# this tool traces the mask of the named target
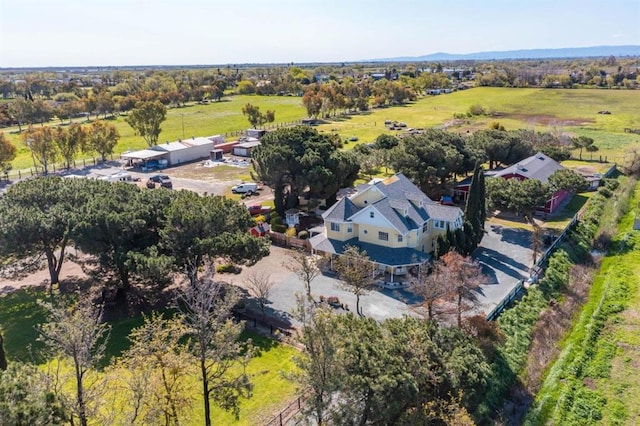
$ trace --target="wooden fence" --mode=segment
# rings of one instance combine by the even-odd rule
[[[266,426],[283,426],[287,424],[295,415],[299,413],[302,408],[306,403],[305,393],[297,398],[291,402],[268,422],[263,425]]]

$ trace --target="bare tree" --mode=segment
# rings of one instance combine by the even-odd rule
[[[231,310],[239,298],[232,288],[213,279],[213,268],[209,267],[204,276],[196,280],[194,285],[189,285],[182,295],[183,311],[185,323],[194,339],[192,350],[199,360],[206,425],[211,426],[211,411],[210,404],[212,400],[224,409],[233,411],[237,419],[239,415],[239,397],[249,397],[252,387],[246,372],[246,367],[252,355],[251,342],[244,344],[239,341],[244,324],[234,322],[231,317]]]
[[[535,221],[532,221],[532,228],[533,228],[532,232],[531,241],[532,259],[533,267],[535,267],[539,255],[543,252],[544,244],[543,238],[544,236],[544,229],[535,223]]]
[[[450,290],[449,286],[446,282],[446,270],[443,262],[439,260],[435,260],[430,271],[427,264],[421,265],[419,272],[416,276],[411,276],[411,285],[415,292],[423,298],[423,306],[427,308],[428,318],[435,319],[434,304],[446,296]]]
[[[302,323],[302,332],[301,341],[305,347],[301,355],[293,359],[298,368],[293,378],[299,384],[301,388],[309,392],[308,403],[303,406],[302,413],[313,417],[317,425],[321,426],[327,423],[328,412],[333,398],[338,389],[338,371],[336,330],[331,310],[321,307],[317,307],[315,303],[298,295],[298,308],[295,314],[296,318]]]
[[[259,272],[254,271],[250,273],[245,282],[251,295],[255,297],[259,303],[263,319],[265,318],[265,306],[268,302],[269,293],[275,284],[270,278],[270,274],[263,270]]]
[[[192,402],[189,396],[193,391],[187,379],[192,372],[191,365],[192,359],[183,341],[188,332],[180,316],[165,319],[162,314],[154,313],[149,317],[145,317],[143,325],[133,330],[130,334],[131,345],[122,358],[122,362],[133,374],[127,386],[133,391],[128,401],[132,404],[130,417],[133,424],[138,418],[140,423],[159,423],[164,416],[164,423],[178,425],[185,411],[190,408]]]
[[[345,290],[353,293],[356,297],[356,308],[358,315],[362,316],[360,305],[360,296],[367,294],[374,281],[374,265],[367,255],[366,251],[362,251],[358,248],[353,246],[347,246],[343,254],[336,261],[336,270]]]
[[[290,252],[291,262],[285,264],[285,267],[296,274],[298,278],[302,281],[305,287],[306,293],[309,300],[313,300],[313,297],[311,293],[311,285],[314,279],[321,273],[316,260],[304,251],[295,249]]]
[[[451,251],[441,257],[446,269],[446,273],[444,277],[444,282],[448,283],[450,290],[450,294],[454,295],[456,299],[457,309],[457,321],[458,327],[462,327],[462,311],[470,307],[468,303],[477,301],[477,295],[476,291],[479,285],[485,281],[485,277],[482,273],[479,263],[469,257],[464,257],[455,251]]]
[[[39,328],[40,338],[52,351],[62,358],[70,358],[73,363],[75,378],[75,393],[74,402],[69,404],[72,412],[78,417],[82,426],[86,426],[93,413],[98,397],[94,391],[97,387],[87,381],[87,375],[103,357],[109,333],[109,326],[101,321],[102,317],[102,307],[93,304],[89,298],[85,296],[72,306],[45,304],[49,312],[49,321]]]

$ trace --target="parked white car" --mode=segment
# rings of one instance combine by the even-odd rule
[[[233,194],[252,194],[258,191],[258,187],[257,183],[250,182],[248,183],[243,183],[232,187],[231,189]]]

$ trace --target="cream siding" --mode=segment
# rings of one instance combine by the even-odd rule
[[[350,200],[359,207],[362,208],[372,204],[384,198],[383,194],[379,190],[372,186],[364,191],[356,194],[351,197],[350,196]]]

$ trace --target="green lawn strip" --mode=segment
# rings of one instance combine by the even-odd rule
[[[257,356],[250,361],[247,370],[253,385],[252,397],[241,401],[240,418],[237,422],[232,414],[216,407],[211,413],[216,425],[252,425],[257,424],[273,415],[297,397],[295,384],[284,377],[294,369],[293,358],[298,352],[293,348],[250,332],[243,332],[242,339],[251,338],[253,343],[259,350]],[[38,305],[38,300],[47,300],[47,293],[39,289],[27,288],[14,291],[0,298],[0,325],[5,339],[4,343],[9,361],[36,362],[42,361],[40,354],[42,346],[37,340],[36,326],[46,321],[44,309]],[[127,336],[132,329],[142,324],[142,316],[110,322],[112,327],[102,368],[129,347]],[[200,390],[198,376],[193,376],[193,410],[189,424],[202,424],[204,414],[199,394]],[[108,392],[117,393],[121,385],[117,383],[110,383]],[[107,394],[104,399],[118,403],[118,396],[114,394]],[[123,377],[126,372],[116,373],[112,377]]]
[[[588,424],[602,419],[611,424],[619,424],[624,420],[629,406],[634,404],[625,396],[616,395],[621,385],[611,380],[612,365],[621,365],[614,360],[620,356],[617,331],[620,315],[628,305],[631,297],[637,294],[637,282],[640,277],[640,252],[633,250],[633,244],[640,241],[637,235],[628,234],[636,212],[633,208],[621,219],[614,243],[618,248],[605,257],[591,287],[589,298],[575,322],[575,326],[562,343],[562,354],[550,369],[527,419],[527,424],[543,424],[548,422],[567,424]],[[638,191],[631,205],[635,205],[639,199]]]

